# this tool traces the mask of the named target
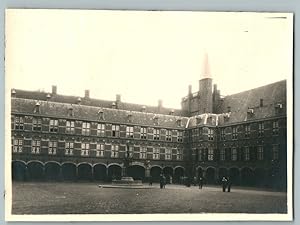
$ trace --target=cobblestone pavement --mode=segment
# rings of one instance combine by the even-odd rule
[[[139,213],[287,213],[287,194],[284,192],[279,192],[251,189],[233,187],[232,192],[222,192],[221,187],[213,186],[205,187],[201,190],[196,186],[188,187],[177,185],[167,185],[165,189],[159,189],[159,184],[153,184],[153,188],[147,189],[98,188],[98,183],[74,183],[28,182],[24,183],[18,182],[14,182],[12,186],[12,214],[88,214]]]

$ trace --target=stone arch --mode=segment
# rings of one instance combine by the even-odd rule
[[[165,166],[163,169],[163,173],[166,178],[166,182],[169,183],[170,183],[170,179],[172,179],[169,177],[172,177],[173,180],[173,168],[169,166]]]
[[[61,168],[60,163],[54,161],[50,161],[45,163],[45,178],[48,180],[60,180],[62,178],[61,175]]]
[[[29,176],[31,180],[43,180],[45,177],[44,170],[44,166],[42,162],[38,161],[29,161],[27,165],[28,171]]]
[[[107,169],[108,169],[108,178],[109,180],[116,179],[120,179],[122,175],[122,168],[119,164],[113,163],[111,165],[110,163]]]
[[[105,181],[107,178],[107,168],[105,164],[98,163],[93,166],[93,172],[95,181],[96,180]]]
[[[92,175],[92,168],[91,164],[87,163],[81,163],[77,165],[78,173],[78,179],[81,180],[92,180],[93,176]]]
[[[254,185],[254,173],[252,169],[248,167],[244,167],[243,169],[242,167],[241,174],[241,184],[246,186],[250,186]]]
[[[265,169],[261,168],[255,168],[254,173],[254,177],[255,185],[256,185],[261,187],[266,186],[266,182],[267,176]]]
[[[132,165],[127,168],[127,172],[128,176],[133,177],[134,180],[144,180],[145,176],[145,168],[143,166],[139,165]]]
[[[62,175],[64,180],[76,180],[77,178],[77,168],[75,164],[71,162],[66,162],[61,164],[63,165],[61,166],[62,170]]]
[[[184,168],[180,166],[176,166],[178,167],[175,167],[174,174],[174,182],[177,183],[183,183],[183,180],[182,180],[184,176]]]
[[[13,162],[12,160],[12,180],[17,181],[25,181],[26,179],[26,163],[23,161],[18,160],[14,160]]]
[[[160,174],[162,173],[162,168],[159,166],[152,166],[150,170],[150,174],[152,178],[153,182],[159,182],[160,178]]]
[[[215,168],[213,167],[208,167],[206,170],[206,182],[209,184],[215,184]]]
[[[239,185],[241,181],[240,180],[240,172],[238,168],[230,168],[229,171],[229,177],[231,180],[232,184],[237,185]]]

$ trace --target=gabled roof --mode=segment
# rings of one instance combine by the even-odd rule
[[[162,127],[176,129],[184,128],[188,120],[188,117],[182,117],[171,115],[158,114],[142,112],[124,110],[99,107],[82,105],[75,104],[52,102],[48,101],[39,101],[39,113],[36,115],[50,116],[64,118],[75,119],[89,121],[96,121],[109,123],[126,124],[136,124],[142,126]],[[20,98],[12,98],[12,102],[11,104],[13,113],[17,113],[34,114],[34,110],[36,106],[37,100]],[[178,120],[181,120],[181,126],[178,126]],[[70,116],[70,109],[72,109],[73,116]],[[128,119],[130,114],[130,120]]]

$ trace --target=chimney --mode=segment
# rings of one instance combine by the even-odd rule
[[[160,112],[163,106],[162,105],[162,100],[160,100],[162,99],[158,100],[158,109]]]
[[[192,85],[189,85],[188,88],[188,94],[191,95],[192,93]]]
[[[217,84],[214,84],[213,87],[213,92],[217,92]]]
[[[85,90],[85,96],[83,97],[88,98],[90,97],[90,91],[89,90]]]
[[[57,94],[57,86],[56,85],[52,85],[52,93],[53,95]]]

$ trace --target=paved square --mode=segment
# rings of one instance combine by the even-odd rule
[[[13,193],[12,210],[12,214],[93,214],[128,213],[287,213],[287,194],[284,192],[277,192],[233,187],[232,192],[222,192],[221,187],[215,186],[205,187],[201,190],[194,186],[188,187],[177,185],[167,185],[165,189],[159,189],[159,184],[153,184],[153,188],[149,189],[133,189],[99,188],[97,183],[63,183],[36,182],[24,183],[14,182],[12,188]]]

